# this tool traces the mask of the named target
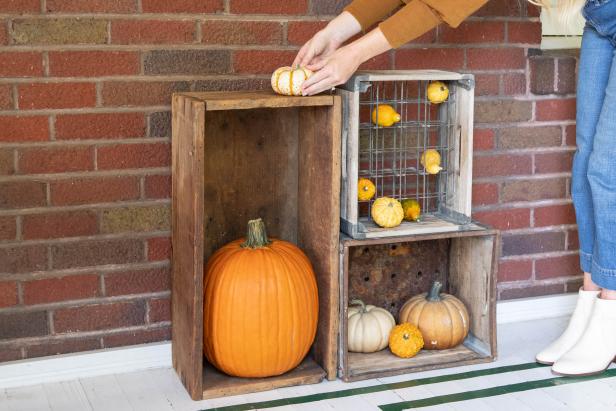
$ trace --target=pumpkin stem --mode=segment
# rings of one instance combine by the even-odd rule
[[[434,281],[432,284],[431,288],[426,298],[426,300],[431,301],[441,301],[440,294],[443,284],[439,281]]]
[[[359,305],[360,307],[361,312],[364,313],[368,310],[366,310],[366,305],[362,300],[358,299],[354,299],[350,301],[349,305]]]
[[[268,246],[272,242],[267,238],[266,228],[264,223],[261,218],[256,219],[248,221],[248,226],[246,238],[245,242],[241,244],[241,248],[249,248],[253,249],[260,248]]]

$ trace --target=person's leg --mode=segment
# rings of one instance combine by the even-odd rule
[[[616,355],[616,282],[616,73],[616,47],[612,44],[612,59],[610,76],[594,138],[592,151],[589,157],[587,175],[591,190],[594,213],[595,239],[594,239],[591,272],[593,282],[602,288],[601,297],[596,300],[587,326],[582,336],[571,349],[555,362],[552,369],[556,374],[578,376],[603,372],[611,363]]]
[[[572,194],[578,227],[580,243],[580,264],[584,273],[584,287],[580,290],[577,304],[568,326],[561,336],[536,355],[536,361],[545,364],[553,364],[576,344],[586,328],[599,292],[597,285],[593,283],[590,275],[595,234],[593,202],[587,174],[589,158],[593,149],[593,141],[600,115],[610,74],[610,70],[613,54],[611,43],[590,27],[585,27],[583,42],[578,70],[577,111],[577,133],[576,138],[577,148],[574,158],[572,176]]]

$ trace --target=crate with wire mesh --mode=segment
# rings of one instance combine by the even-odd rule
[[[414,70],[410,71],[379,71],[359,72],[337,91],[343,97],[341,229],[348,235],[357,239],[457,231],[476,228],[471,221],[472,156],[474,81],[473,75],[433,70]]]

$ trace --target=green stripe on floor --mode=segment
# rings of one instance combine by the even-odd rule
[[[472,378],[544,367],[546,366],[532,362],[521,364],[489,368],[453,374],[448,374],[437,376],[405,381],[394,383],[388,383],[336,391],[308,395],[274,400],[259,402],[241,404],[208,409],[202,411],[239,411],[279,407],[287,405],[299,404],[331,399],[360,395],[406,388]]]
[[[559,377],[500,386],[484,389],[438,396],[416,400],[388,404],[379,406],[382,411],[396,411],[437,405],[488,397],[543,388],[553,387],[559,385],[564,385],[606,378],[616,376],[616,369],[611,369],[599,375],[584,377]]]

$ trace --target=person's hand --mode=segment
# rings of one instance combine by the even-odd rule
[[[308,70],[317,71],[302,84],[302,95],[313,95],[330,89],[337,85],[345,83],[353,74],[363,61],[361,56],[352,45],[340,48],[327,57],[319,57],[313,60],[313,63],[307,66]]]
[[[316,33],[309,41],[304,44],[298,53],[293,63],[293,67],[301,66],[302,67],[307,67],[312,64],[316,58],[326,58],[339,48],[342,43],[326,29],[323,29]]]

